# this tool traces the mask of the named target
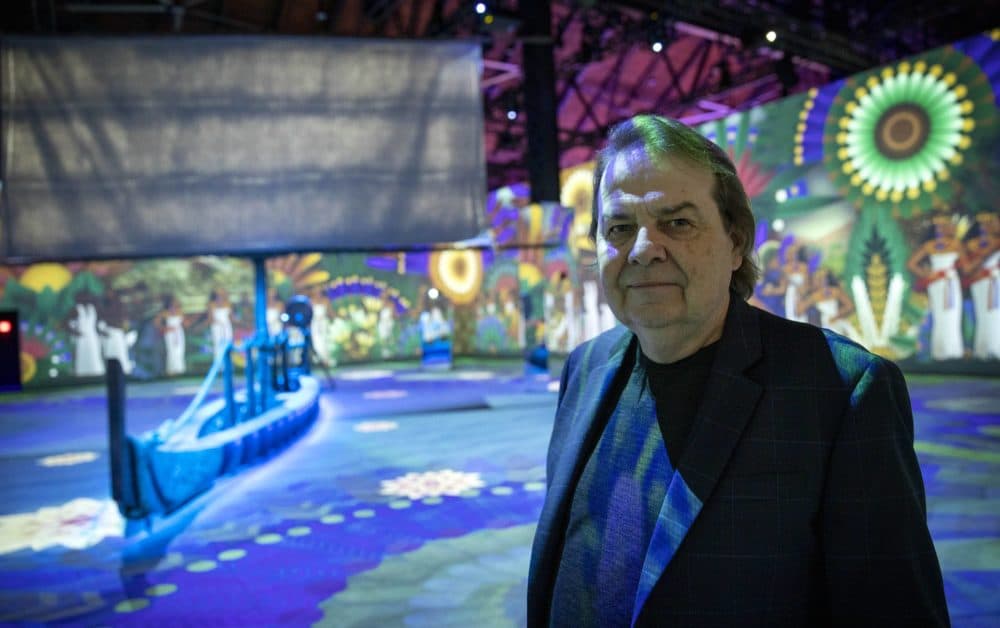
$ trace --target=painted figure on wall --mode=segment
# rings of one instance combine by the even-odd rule
[[[584,333],[584,340],[588,340],[597,336],[601,331],[599,299],[599,292],[597,282],[590,280],[585,280],[582,285],[583,293],[582,301],[583,305]]]
[[[393,354],[393,335],[395,324],[395,310],[393,301],[387,294],[383,294],[378,315],[377,331],[383,359],[389,357]]]
[[[311,290],[310,301],[312,309],[312,318],[310,322],[310,332],[312,345],[321,365],[327,366],[331,363],[330,350],[330,320],[329,313],[330,303],[324,286],[316,286]]]
[[[568,278],[565,272],[560,272],[552,278],[550,289],[544,294],[544,316],[547,333],[546,344],[549,350],[566,353],[573,346],[570,342],[571,311],[572,303],[566,296],[572,287],[568,285]]]
[[[139,378],[147,378],[158,377],[164,375],[165,359],[165,351],[159,322],[162,303],[160,299],[155,298],[147,283],[141,280],[122,296],[127,298],[127,312],[130,320],[137,321],[136,327],[138,336],[132,352],[134,360],[132,374]]]
[[[232,307],[226,292],[219,287],[210,292],[208,307],[208,313],[210,321],[210,332],[213,356],[217,355],[225,346],[233,340],[233,330],[231,318]]]
[[[108,295],[103,309],[102,320],[98,321],[97,327],[101,337],[102,352],[105,359],[114,359],[118,360],[125,375],[130,375],[134,366],[130,356],[130,349],[136,342],[138,335],[136,330],[126,330],[128,325],[123,306],[120,299],[112,293]]]
[[[812,277],[812,288],[799,305],[800,316],[813,307],[818,315],[818,325],[854,339],[860,338],[860,334],[847,318],[854,310],[854,304],[840,285],[838,281],[826,267],[819,267]]]
[[[806,259],[806,252],[800,243],[790,240],[783,251],[783,271],[785,278],[784,311],[784,317],[790,320],[802,322],[809,322],[805,313],[800,313],[799,303],[808,289],[808,265]]]
[[[907,263],[908,269],[916,276],[925,280],[931,321],[931,356],[934,360],[961,359],[964,353],[961,324],[962,320],[962,295],[958,269],[960,264],[964,266],[964,250],[957,236],[956,223],[952,216],[940,214],[933,217],[930,237],[912,254]]]
[[[73,313],[73,317],[69,322],[69,326],[74,336],[74,375],[79,376],[98,376],[103,375],[105,371],[100,340],[98,333],[98,314],[96,306],[91,298],[82,298],[76,303]]]
[[[419,317],[421,333],[422,342],[428,343],[449,338],[451,333],[451,327],[442,310],[440,300],[436,290],[432,289],[432,295],[428,300],[427,307],[421,312]]]
[[[976,233],[966,242],[967,266],[971,295],[974,307],[975,329],[973,344],[973,356],[980,359],[1000,359],[1000,215],[994,212],[981,212],[976,215]]]
[[[787,288],[787,282],[785,278],[780,255],[778,249],[773,249],[762,254],[764,269],[761,282],[755,292],[755,297],[760,306],[777,315],[784,315],[784,300]]]
[[[507,289],[501,290],[502,315],[507,328],[508,337],[515,339],[517,348],[524,348],[526,345],[526,332],[522,313],[517,303],[517,298],[513,290]]]
[[[163,308],[158,319],[158,325],[162,335],[165,349],[165,374],[169,376],[183,374],[186,370],[185,354],[186,350],[186,341],[184,325],[185,318],[178,301],[174,295],[166,295],[163,300]]]
[[[278,336],[282,331],[284,326],[281,320],[281,315],[284,311],[284,304],[279,297],[276,290],[271,287],[268,292],[265,314],[266,326],[269,336]]]

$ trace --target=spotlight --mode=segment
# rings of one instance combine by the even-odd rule
[[[673,34],[673,29],[672,22],[668,19],[661,16],[659,12],[654,11],[649,14],[649,20],[646,24],[646,40],[653,52],[658,53],[662,52],[665,48],[667,42],[672,40]]]
[[[441,295],[437,289],[433,287],[429,289],[427,293],[430,299],[435,300]]]
[[[516,119],[517,117],[517,112],[514,110],[508,110],[506,115],[507,115],[508,120],[512,121]]]
[[[478,2],[475,6],[475,10],[477,14],[482,15],[486,13],[487,9],[486,4],[482,2]]]
[[[766,32],[765,38],[766,40],[771,43],[775,42],[777,38],[777,34],[774,30],[770,30]]]

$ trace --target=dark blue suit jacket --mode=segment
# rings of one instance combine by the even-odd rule
[[[948,625],[948,618],[939,563],[927,528],[923,482],[913,447],[913,419],[905,382],[897,366],[837,334],[770,315],[733,296],[708,383],[647,551],[633,615],[634,625],[699,626]],[[547,462],[548,491],[533,545],[527,602],[529,627],[549,624],[551,598],[575,487],[631,369],[637,340],[631,332],[620,326],[576,348],[566,362]]]

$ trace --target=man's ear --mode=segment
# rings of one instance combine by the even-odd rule
[[[733,273],[742,266],[743,258],[742,250],[745,244],[741,235],[734,229],[730,228],[728,234],[733,244],[731,265]]]

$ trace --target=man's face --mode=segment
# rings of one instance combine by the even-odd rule
[[[610,308],[619,320],[637,334],[642,342],[647,338],[654,340],[661,334],[675,336],[677,332],[714,341],[721,333],[728,304],[731,275],[741,265],[742,257],[724,226],[713,194],[714,178],[711,172],[678,159],[662,158],[654,165],[642,148],[620,152],[607,166],[601,181],[597,236],[598,263],[604,289]]]

